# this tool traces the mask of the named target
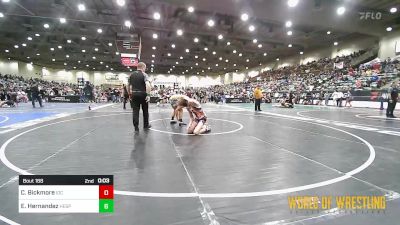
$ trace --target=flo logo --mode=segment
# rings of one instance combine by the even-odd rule
[[[360,16],[360,20],[380,20],[382,17],[382,13],[380,12],[359,12]]]

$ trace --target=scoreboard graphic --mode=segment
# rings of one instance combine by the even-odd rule
[[[20,213],[114,213],[114,198],[113,175],[19,175],[19,204],[18,208]]]
[[[128,67],[136,67],[140,58],[141,52],[141,39],[138,34],[120,33],[118,33],[117,36],[116,40],[117,44],[117,48],[120,53],[121,59],[121,64]]]

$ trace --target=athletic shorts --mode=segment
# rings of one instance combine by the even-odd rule
[[[179,99],[173,99],[169,101],[171,102],[170,103],[172,107],[173,108],[175,108],[173,109],[177,108],[178,104],[177,106],[178,100]]]
[[[207,122],[207,117],[204,117],[200,118],[195,118],[195,120],[198,124],[200,121],[204,121],[202,122],[205,123]]]

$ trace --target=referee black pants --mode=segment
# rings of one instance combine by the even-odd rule
[[[148,127],[149,125],[149,117],[148,106],[148,102],[146,102],[146,93],[133,93],[132,101],[131,103],[133,110],[133,124],[136,129],[138,129],[139,123],[139,112],[141,107],[142,107],[143,115],[143,124],[144,128]]]
[[[397,101],[395,101],[389,102],[388,100],[388,105],[386,113],[387,116],[393,116],[394,111],[397,103]]]
[[[261,99],[255,99],[255,111],[261,111],[260,107],[261,103]]]

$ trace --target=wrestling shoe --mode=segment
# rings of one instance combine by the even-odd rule
[[[174,124],[178,122],[176,121],[171,119],[170,122],[170,124]]]
[[[187,124],[183,122],[179,122],[179,126],[186,126]]]

